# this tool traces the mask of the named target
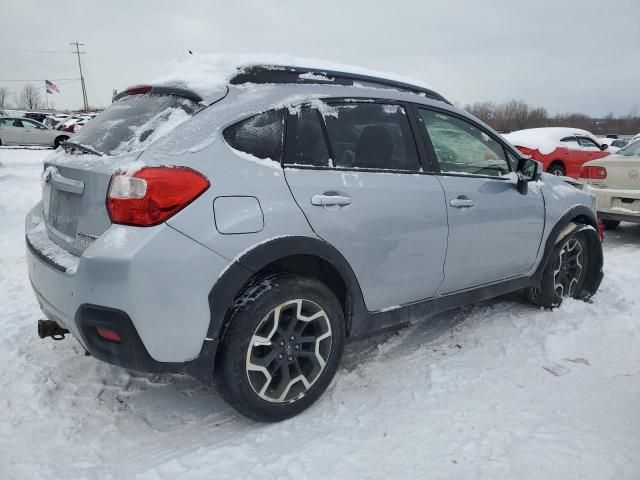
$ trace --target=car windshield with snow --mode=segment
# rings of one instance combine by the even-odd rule
[[[136,371],[186,373],[206,383],[215,381],[225,399],[242,414],[263,421],[279,421],[302,412],[321,395],[335,376],[346,340],[473,302],[520,290],[533,302],[552,309],[568,297],[587,299],[597,292],[602,276],[602,254],[594,197],[569,179],[543,174],[540,162],[527,158],[490,127],[456,107],[431,88],[417,83],[332,68],[250,64],[232,65],[225,58],[193,56],[167,78],[122,92],[112,105],[46,159],[42,179],[42,198],[25,219],[29,277],[46,319],[38,324],[41,337],[74,336],[93,357]]]

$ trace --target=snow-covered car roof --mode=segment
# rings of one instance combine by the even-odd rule
[[[370,70],[358,66],[344,65],[317,59],[300,58],[287,55],[259,54],[231,55],[227,54],[189,54],[178,57],[167,66],[166,73],[150,83],[154,85],[176,87],[188,89],[201,96],[205,101],[220,98],[220,91],[226,89],[232,78],[240,72],[256,66],[283,67],[296,67],[332,71],[347,72],[357,75],[382,78],[411,85],[428,90],[435,91],[432,87],[421,81],[388,73]]]
[[[585,136],[590,138],[598,144],[601,144],[596,137],[588,131],[576,128],[562,127],[544,127],[540,128],[534,128],[521,130],[502,135],[513,145],[539,150],[541,154],[549,154],[559,147],[567,147],[560,142],[564,138],[571,136]]]

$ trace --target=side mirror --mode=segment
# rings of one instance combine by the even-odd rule
[[[541,177],[543,171],[543,167],[541,163],[535,160],[526,158],[520,158],[518,164],[517,172],[519,183],[525,183],[534,181],[538,181]]]
[[[603,144],[600,145],[600,150],[603,151],[608,149],[609,145],[603,143]]]

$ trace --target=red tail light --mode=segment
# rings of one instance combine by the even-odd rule
[[[607,179],[607,171],[605,167],[597,166],[583,166],[580,175],[581,178],[594,179]]]
[[[524,156],[532,158],[535,151],[536,150],[528,148],[526,147],[518,146],[516,147]]]
[[[112,223],[136,226],[153,226],[165,221],[191,203],[209,187],[209,181],[199,173],[189,168],[183,167],[144,167],[131,176],[123,174],[113,175],[107,196],[107,209]]]

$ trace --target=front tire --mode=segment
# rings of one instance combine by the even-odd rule
[[[322,283],[317,280],[290,274],[282,274],[263,279],[249,287],[241,297],[235,301],[228,328],[223,338],[216,362],[216,383],[224,399],[240,413],[257,421],[272,422],[288,419],[304,411],[325,391],[336,373],[342,354],[345,335],[345,324],[341,306],[333,293]]]
[[[533,303],[548,308],[554,308],[560,306],[565,297],[583,298],[583,287],[588,270],[589,260],[588,242],[583,232],[573,232],[563,238],[555,245],[550,254],[542,276],[542,280],[539,288],[530,288],[526,291],[528,299]]]

